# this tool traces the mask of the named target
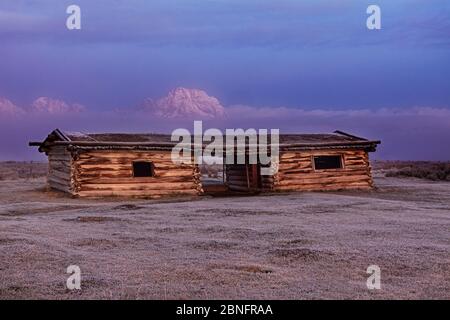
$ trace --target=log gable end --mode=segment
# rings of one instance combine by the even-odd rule
[[[49,163],[47,179],[48,184],[50,188],[69,193],[73,194],[73,188],[74,184],[72,168],[73,168],[73,161],[71,153],[63,146],[55,146],[48,151],[48,159]]]

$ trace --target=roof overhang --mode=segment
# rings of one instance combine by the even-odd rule
[[[30,142],[29,145],[39,147],[39,151],[47,153],[52,146],[65,146],[70,150],[139,150],[171,150],[174,146],[192,149],[205,148],[210,143],[203,143],[199,144],[194,141],[190,143],[170,142],[170,135],[167,135],[169,142],[142,142],[108,141],[82,141],[75,141],[62,131],[57,129],[50,133],[43,142]],[[333,141],[329,142],[316,142],[300,143],[290,142],[277,144],[280,151],[295,151],[308,150],[331,149],[363,149],[369,152],[375,151],[377,145],[382,142],[378,140],[369,140],[340,131],[335,131],[334,135],[346,137],[346,139],[338,142]],[[259,145],[246,144],[243,146],[247,149],[259,147]],[[280,137],[293,137],[297,136],[301,137],[303,135],[280,134]],[[264,147],[268,149],[274,144],[264,143]],[[234,143],[234,145],[237,149],[240,146]],[[228,146],[224,144],[224,150]]]

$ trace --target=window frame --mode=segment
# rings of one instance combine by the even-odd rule
[[[345,159],[344,154],[317,154],[311,156],[311,160],[312,166],[314,171],[320,171],[318,172],[325,171],[340,171],[345,169]],[[331,157],[339,157],[340,159],[340,164],[341,164],[339,168],[318,169],[317,170],[315,163],[315,158],[320,157]]]
[[[133,161],[132,162],[132,178],[135,179],[139,179],[154,178],[156,177],[155,172],[155,165],[153,161],[147,160],[135,160]],[[136,176],[135,173],[135,164],[138,163],[143,163],[150,164],[151,174],[152,175],[146,176]]]

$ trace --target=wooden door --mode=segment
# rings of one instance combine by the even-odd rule
[[[247,166],[246,164],[247,176],[247,181],[249,190],[258,190],[261,188],[261,184],[260,167],[258,164],[248,164]]]

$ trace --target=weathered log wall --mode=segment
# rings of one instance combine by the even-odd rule
[[[65,192],[72,193],[73,182],[71,173],[72,159],[71,153],[67,151],[66,147],[60,146],[55,146],[50,149],[48,153],[49,169],[47,179],[49,187],[56,190]]]
[[[48,151],[49,163],[48,185],[53,189],[84,197],[124,196],[141,197],[158,197],[174,195],[196,195],[203,192],[200,177],[200,173],[197,165],[177,165],[172,162],[170,151],[147,151],[101,150],[85,151],[73,158],[70,152],[63,146],[54,146]],[[350,189],[358,188],[369,189],[373,184],[368,154],[365,150],[340,150],[318,151],[294,151],[281,153],[278,165],[278,173],[273,176],[261,176],[258,183],[254,178],[251,166],[239,165],[226,165],[226,181],[230,190],[247,191],[257,186],[261,191],[303,191]],[[313,164],[313,156],[321,155],[343,155],[343,169],[315,170]],[[151,161],[154,165],[155,177],[133,177],[133,161]]]
[[[371,175],[371,170],[369,162],[368,153],[363,150],[336,150],[330,151],[311,151],[285,152],[280,155],[279,168],[278,172],[274,177],[273,191],[289,191],[300,190],[304,191],[325,190],[354,189],[367,189],[372,187],[373,183]],[[313,163],[313,156],[319,156],[322,155],[342,155],[343,159],[343,168],[338,169],[314,170]]]
[[[74,181],[74,190],[76,195],[84,197],[124,196],[135,197],[157,197],[173,195],[196,195],[202,192],[202,188],[200,180],[200,173],[197,165],[177,165],[172,162],[170,151],[89,151],[81,153],[73,163]],[[151,161],[154,166],[154,177],[133,177],[133,161]]]

